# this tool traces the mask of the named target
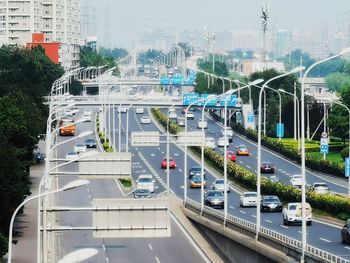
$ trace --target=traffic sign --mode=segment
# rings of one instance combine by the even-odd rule
[[[182,103],[185,107],[187,104],[187,106],[199,100],[199,94],[195,93],[190,93],[186,94],[183,94],[183,99]]]
[[[248,121],[247,119],[248,123],[253,123],[254,121],[254,114],[253,113],[249,113],[248,116]]]
[[[327,132],[322,132],[321,135],[322,138],[327,138],[328,136]]]
[[[284,137],[284,124],[282,123],[277,123],[276,128],[276,137]]]
[[[320,151],[321,153],[326,154],[329,152],[329,145],[327,144],[325,145],[320,145]]]
[[[202,104],[203,106],[205,102],[207,106],[216,106],[216,95],[210,94],[202,94],[201,96],[202,100]],[[213,96],[211,97],[208,99],[209,96]]]
[[[221,106],[225,106],[225,99],[227,99],[227,106],[230,107],[236,107],[237,101],[237,96],[235,95],[231,95],[229,96],[227,95],[225,96],[221,99],[220,104]]]
[[[345,160],[345,176],[348,177],[350,176],[350,158],[348,157],[346,157]]]
[[[321,138],[320,143],[322,145],[328,145],[328,138],[327,137],[325,138]]]

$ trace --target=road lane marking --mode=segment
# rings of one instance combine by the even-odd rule
[[[230,207],[229,208],[234,209],[236,208],[232,206],[228,206]]]
[[[245,214],[246,214],[246,212],[241,210],[240,209],[240,213]]]
[[[331,241],[323,238],[319,238],[319,239],[328,243],[332,242]]]
[[[148,244],[148,245],[151,251],[152,249],[153,251],[153,246],[152,248],[151,244]]]
[[[298,231],[298,233],[302,234],[302,231]],[[305,234],[308,235],[308,233]]]
[[[266,222],[271,223],[273,222],[269,220],[265,220]]]
[[[102,244],[102,247],[105,252],[106,250],[105,244]]]
[[[239,159],[239,163],[243,164],[244,163],[240,160]]]
[[[179,169],[178,168],[179,172],[183,172],[181,171],[183,170]]]
[[[256,215],[250,215],[254,218],[256,218]]]
[[[286,229],[289,229],[289,227],[282,225],[279,226]]]
[[[245,166],[249,169],[251,169],[251,166],[247,165]]]
[[[159,263],[160,263],[159,259],[157,258],[159,257],[155,257],[156,262]]]
[[[350,247],[346,246],[343,248],[350,250]]]

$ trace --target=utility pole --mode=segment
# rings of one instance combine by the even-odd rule
[[[265,2],[262,7],[262,16],[261,14],[262,22],[263,40],[263,45],[262,50],[261,61],[263,66],[263,70],[266,70],[267,66],[266,57],[266,34],[268,22],[269,15],[268,14],[268,6]]]
[[[208,57],[209,55],[210,47],[211,45],[212,55],[212,67],[213,73],[215,70],[215,60],[214,49],[214,45],[216,37],[215,33],[213,32],[206,31],[206,28],[204,34],[204,38],[205,44],[206,42]]]

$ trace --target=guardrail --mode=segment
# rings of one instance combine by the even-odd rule
[[[302,246],[302,242],[290,237],[279,233],[273,230],[264,227],[260,227],[260,236],[261,236],[272,241],[277,242],[289,248],[294,248],[297,252],[301,253]],[[309,245],[306,245],[306,256],[322,260],[326,262],[339,263],[350,263],[350,261],[330,253]],[[226,222],[245,229],[249,231],[253,234],[255,234],[256,228],[256,224],[234,216],[229,214],[226,219]],[[224,213],[209,207],[204,207],[202,214],[207,214],[216,218],[223,221],[224,219]],[[198,211],[200,214],[201,210],[201,204],[188,198],[185,202],[185,207],[187,206]]]

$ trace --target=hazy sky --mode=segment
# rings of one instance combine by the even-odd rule
[[[261,28],[261,21],[260,17],[261,13],[262,0],[172,0],[92,0],[92,4],[96,5],[98,10],[97,23],[100,31],[106,24],[107,7],[110,18],[109,24],[112,37],[112,42],[120,46],[131,45],[134,40],[136,43],[140,35],[145,30],[149,28],[161,28],[178,32],[185,30],[202,30],[205,25],[208,29],[220,31],[224,30],[228,31],[249,29],[258,30]],[[270,0],[270,23],[277,29],[313,29],[327,24],[329,28],[335,29],[337,27],[344,28],[345,23],[350,25],[350,0]]]

